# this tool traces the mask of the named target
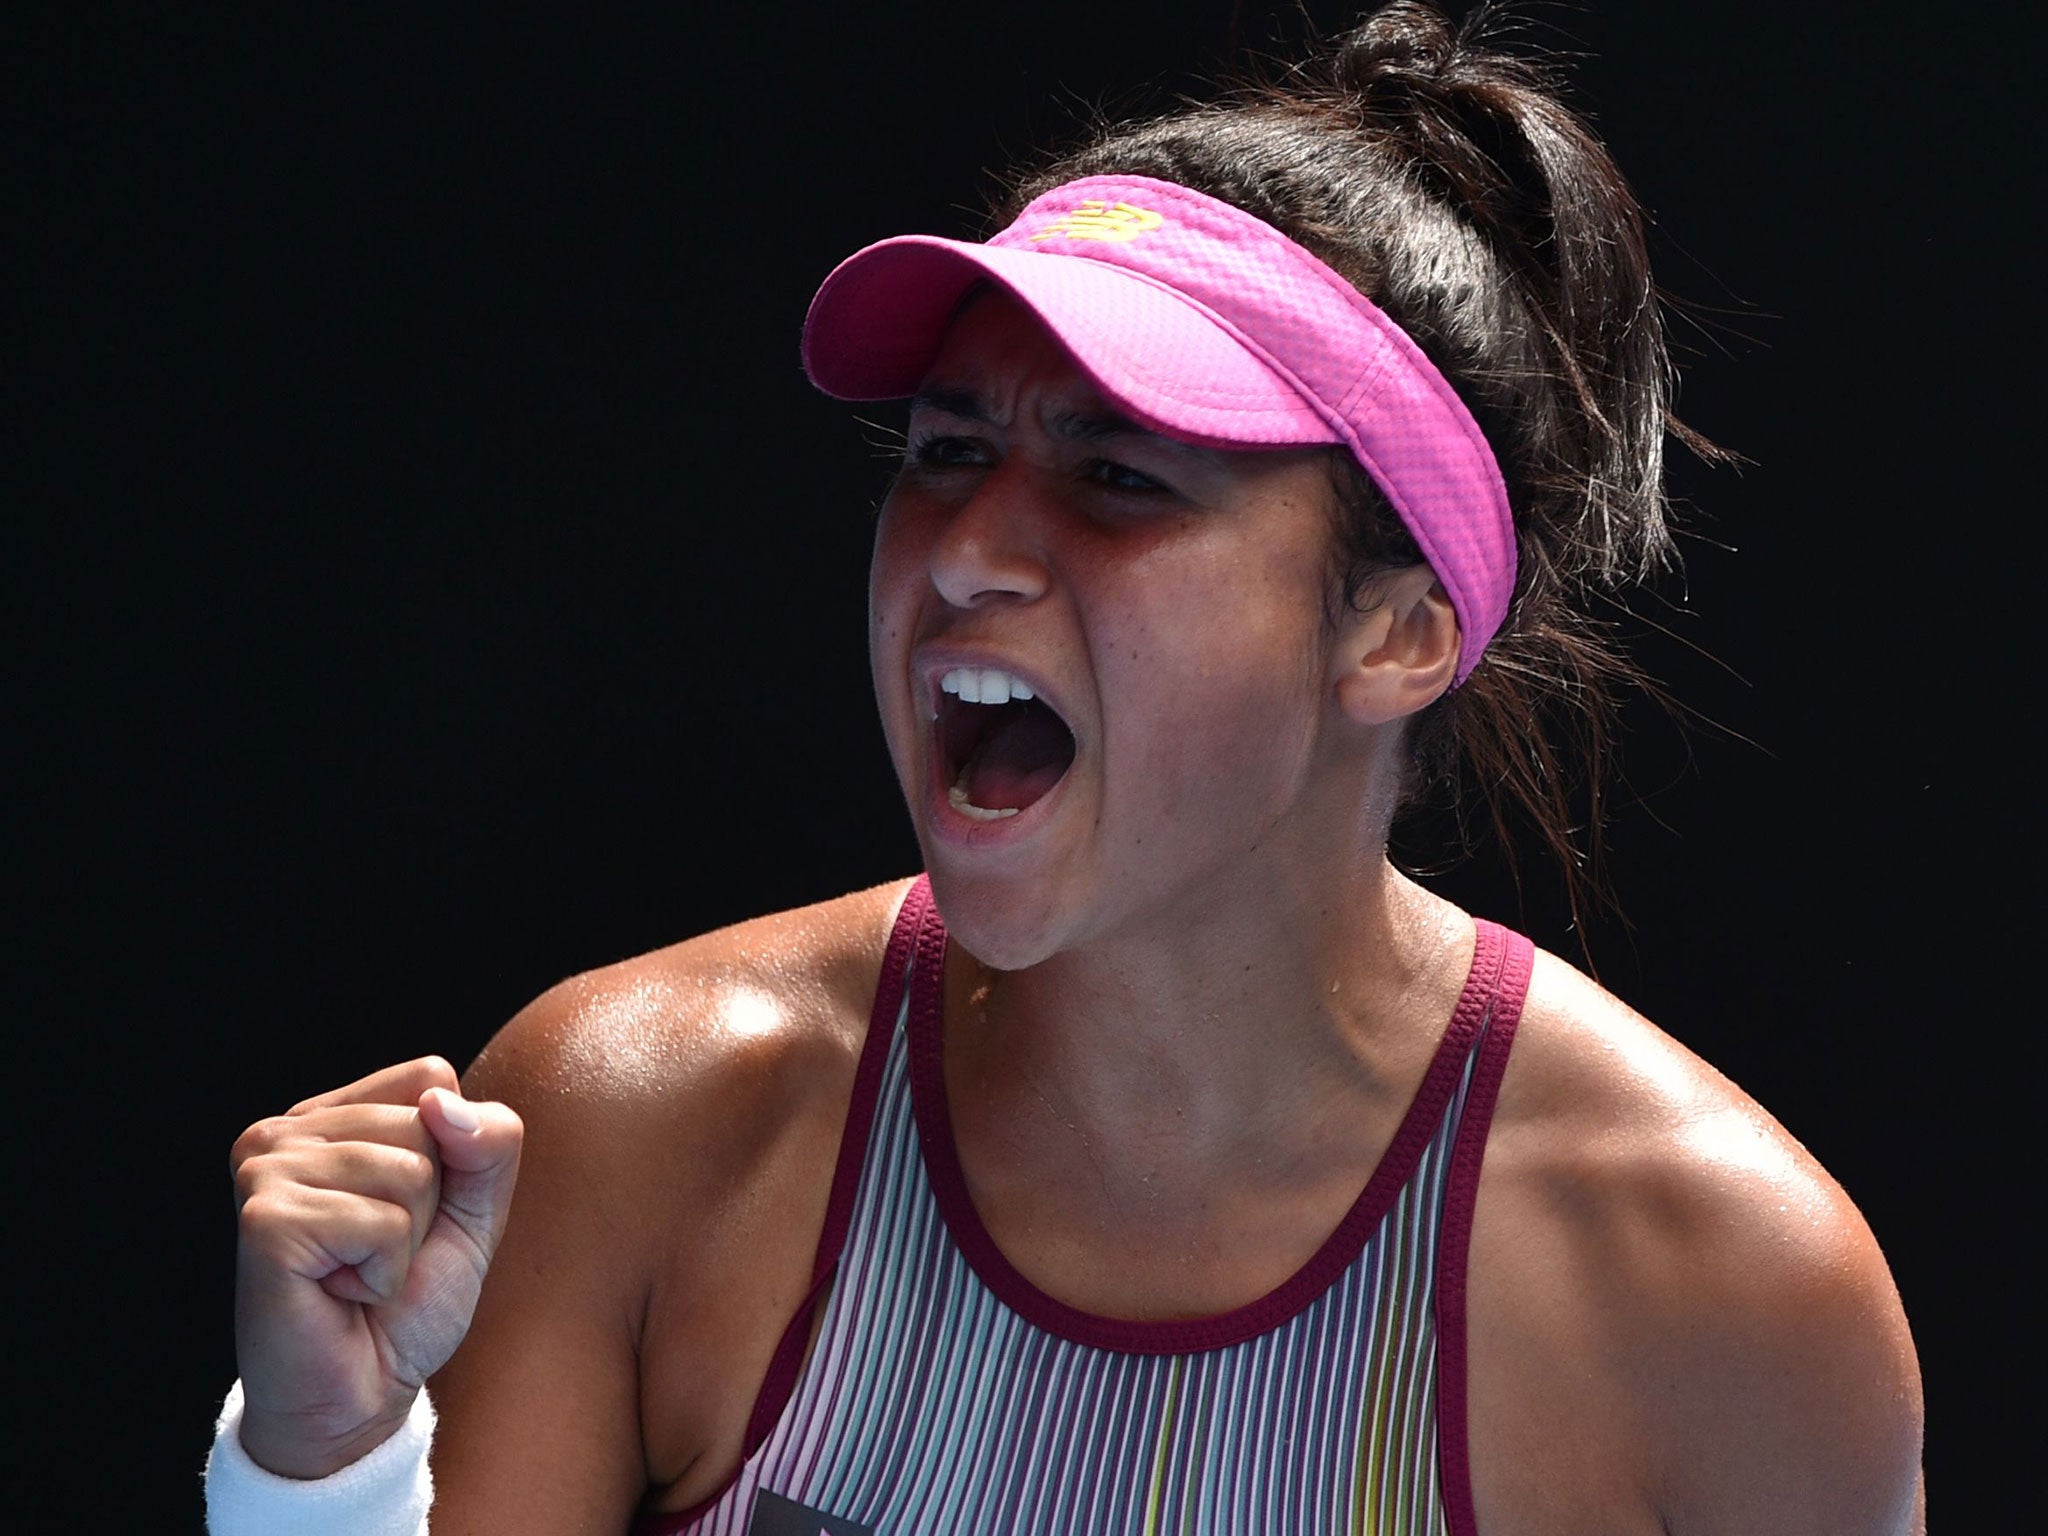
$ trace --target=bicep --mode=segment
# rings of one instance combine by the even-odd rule
[[[432,1385],[440,1416],[433,1461],[436,1488],[433,1522],[435,1536],[474,1531],[517,1536],[576,1531],[626,1531],[646,1485],[638,1415],[636,1357],[629,1340],[573,1288],[551,1299],[538,1272],[529,1284],[494,1269],[472,1334]]]
[[[647,1487],[639,1408],[638,1340],[643,1317],[648,1251],[645,1222],[631,1219],[632,1181],[618,1174],[623,1154],[603,1106],[550,1080],[545,1053],[503,1049],[501,1045],[465,1079],[470,1094],[510,1101],[527,1120],[527,1141],[508,1227],[485,1281],[471,1332],[431,1386],[440,1415],[434,1457],[434,1536],[474,1531],[507,1536],[548,1536],[559,1531],[626,1531]]]

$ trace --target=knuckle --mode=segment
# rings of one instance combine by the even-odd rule
[[[289,1116],[271,1116],[257,1121],[245,1129],[232,1145],[231,1157],[237,1163],[271,1150],[284,1138]]]
[[[438,1173],[437,1164],[429,1154],[412,1146],[388,1145],[365,1150],[365,1160],[359,1172],[364,1182],[393,1192],[392,1199],[416,1199],[433,1187]]]
[[[266,1189],[279,1191],[297,1182],[302,1160],[291,1148],[275,1147],[260,1151],[241,1159],[233,1168],[233,1183],[239,1197],[246,1199]]]
[[[238,1160],[232,1169],[233,1185],[238,1201],[245,1213],[250,1203],[259,1198],[271,1172],[268,1154],[259,1153]]]
[[[453,1065],[444,1057],[438,1054],[430,1054],[417,1059],[411,1064],[414,1069],[425,1081],[426,1086],[457,1090],[459,1083],[459,1077]]]
[[[240,1209],[238,1224],[243,1240],[262,1244],[294,1225],[294,1213],[289,1202],[273,1191],[259,1190],[244,1201]]]
[[[408,1255],[412,1250],[416,1223],[412,1212],[407,1207],[387,1202],[377,1202],[374,1212],[377,1234],[377,1245],[381,1250],[394,1255]]]

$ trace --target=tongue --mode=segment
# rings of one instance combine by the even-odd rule
[[[1062,722],[1047,708],[1003,708],[966,770],[964,786],[969,803],[987,810],[1024,808],[1043,796],[1064,774],[1073,758],[1073,738]]]

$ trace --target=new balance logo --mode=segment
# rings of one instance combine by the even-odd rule
[[[1100,200],[1090,199],[1081,202],[1074,210],[1042,228],[1030,237],[1033,242],[1055,238],[1100,240],[1118,242],[1127,242],[1150,230],[1160,227],[1164,221],[1160,214],[1119,201],[1112,206]]]

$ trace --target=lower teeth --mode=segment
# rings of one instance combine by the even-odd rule
[[[988,809],[970,803],[964,786],[965,774],[948,791],[949,804],[971,819],[989,821],[1006,818],[1018,814],[1018,807]]]

